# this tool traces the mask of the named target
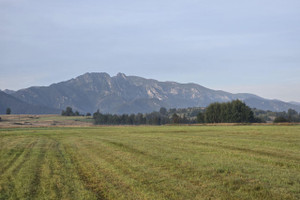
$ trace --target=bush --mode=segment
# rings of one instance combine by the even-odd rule
[[[278,123],[289,122],[289,120],[282,116],[279,116],[274,119],[274,123]]]

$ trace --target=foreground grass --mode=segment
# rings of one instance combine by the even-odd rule
[[[164,126],[160,127],[144,126],[139,127],[100,127],[78,128],[39,128],[17,129],[0,129],[0,199],[300,199],[300,126],[218,126],[214,127],[202,126],[197,127],[181,126]]]

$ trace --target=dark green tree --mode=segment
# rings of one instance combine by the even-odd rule
[[[201,112],[199,112],[197,116],[197,122],[200,123],[205,123],[205,117],[203,113]]]
[[[11,109],[9,108],[6,109],[6,114],[9,115],[11,114]]]
[[[242,123],[255,122],[254,114],[253,113],[250,107],[249,108],[246,104],[239,100],[234,100],[234,101],[226,103],[213,103],[208,106],[205,112],[205,116],[204,118],[206,123]]]
[[[221,115],[221,104],[219,103],[213,103],[209,105],[206,110],[205,115],[205,121],[208,123],[219,123],[221,122],[221,118],[220,113]]]
[[[64,116],[74,116],[75,114],[72,109],[71,107],[67,107],[65,111],[63,109],[61,115]]]
[[[146,124],[146,119],[143,115],[142,113],[139,113],[135,116],[136,120],[136,124],[139,124],[137,125],[142,124]]]
[[[172,116],[172,123],[177,124],[180,122],[180,118],[175,112]]]
[[[287,116],[288,121],[293,122],[299,122],[300,120],[298,114],[298,112],[292,109],[288,109]]]
[[[232,104],[232,110],[231,116],[232,114],[232,119],[228,122],[237,123],[235,122],[239,123],[254,122],[254,118],[253,113],[250,107],[249,108],[246,104],[239,100],[235,100],[231,102]]]
[[[160,112],[161,115],[166,115],[167,113],[167,109],[165,107],[161,107],[159,112]]]

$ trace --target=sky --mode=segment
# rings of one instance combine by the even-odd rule
[[[266,98],[300,102],[300,0],[253,0],[249,1],[239,0],[163,0],[142,1],[138,0],[87,0],[83,1],[75,0],[0,0],[0,90],[7,89],[16,90],[33,86],[46,86],[54,83],[71,79],[87,72],[106,72],[113,76],[119,72],[163,81],[174,81],[182,83],[188,83],[193,82],[212,89],[223,90],[234,93],[252,93]]]

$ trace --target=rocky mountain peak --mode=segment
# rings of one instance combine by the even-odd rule
[[[118,78],[126,79],[128,77],[123,73],[119,72],[116,76]]]

